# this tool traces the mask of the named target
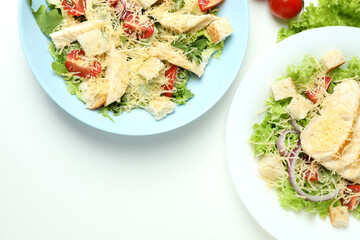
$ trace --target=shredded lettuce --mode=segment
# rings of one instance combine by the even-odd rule
[[[189,99],[191,99],[194,95],[187,87],[187,83],[189,79],[189,72],[186,70],[181,70],[183,71],[179,71],[178,76],[177,83],[176,81],[175,88],[176,90],[173,95],[172,101],[180,105],[182,105],[186,103]]]
[[[315,28],[327,26],[347,26],[360,27],[360,1],[356,0],[318,0],[318,6],[316,6],[312,3],[304,9],[305,10],[298,19],[296,19],[289,21],[288,26],[280,29],[278,33],[278,42],[283,40],[290,36],[303,31]]]
[[[208,62],[211,57],[214,53],[214,57],[219,58],[224,48],[224,41],[217,44],[214,44],[211,40],[210,36],[207,33],[205,29],[204,29],[194,33],[187,33],[181,34],[177,40],[171,43],[174,47],[181,49],[187,55],[189,59],[199,64],[202,62]]]

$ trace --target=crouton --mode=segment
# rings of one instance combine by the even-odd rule
[[[85,107],[91,110],[94,110],[104,105],[106,100],[106,92],[108,88],[107,83],[107,82],[100,79],[90,79],[88,80],[83,82],[79,85],[79,89],[82,93],[82,100],[86,103]]]
[[[291,77],[288,78],[283,80],[273,82],[271,85],[272,92],[275,99],[275,101],[281,100],[284,99],[291,97],[295,97],[297,95],[296,88]]]
[[[189,60],[187,58],[180,50],[168,44],[164,43],[155,43],[153,46],[153,51],[155,56],[161,60],[165,60],[172,64],[179,66],[193,72],[200,77],[201,77],[204,71],[206,64],[204,63],[196,64],[196,63]]]
[[[174,111],[175,109],[176,104],[171,101],[170,98],[163,96],[165,97],[159,97],[154,99],[149,102],[149,106],[145,109],[154,116],[156,120],[160,120],[164,118],[166,116]]]
[[[127,56],[119,51],[121,50],[112,49],[108,54],[107,57],[108,66],[106,70],[106,77],[108,80],[108,88],[106,100],[105,105],[106,106],[116,101],[120,102],[121,98],[125,93],[129,82],[129,73],[127,61]]]
[[[82,23],[80,23],[75,25],[50,34],[50,36],[55,45],[57,49],[61,49],[69,45],[73,42],[77,40],[77,38],[80,34],[88,32],[92,30],[102,28],[100,27],[104,25],[104,22],[100,21],[86,21]]]
[[[286,112],[288,112],[292,118],[297,120],[304,119],[309,111],[313,108],[314,104],[308,99],[299,94],[293,98],[290,103],[286,108]]]
[[[165,67],[164,63],[163,63],[157,58],[153,57],[148,59],[141,65],[141,66],[138,71],[139,75],[140,75],[148,81],[158,76],[159,74]]]
[[[273,182],[280,177],[285,173],[285,168],[279,155],[269,155],[260,159],[258,163],[260,175],[267,181]]]
[[[214,21],[207,27],[206,31],[211,38],[212,41],[216,44],[223,40],[232,34],[233,30],[230,23],[226,17],[222,17],[224,18],[220,18]]]
[[[330,207],[329,210],[330,219],[333,226],[338,228],[345,227],[346,227],[349,221],[348,208],[345,206],[339,206],[337,207]]]
[[[86,56],[92,57],[93,56],[99,55],[107,51],[109,47],[107,42],[105,38],[104,38],[100,29],[95,29],[88,32],[80,34],[77,38],[78,41],[85,52]]]
[[[334,50],[325,54],[321,59],[322,62],[324,66],[326,73],[327,73],[336,68],[344,64],[346,61],[342,54],[339,50]]]
[[[138,0],[134,1],[136,2],[142,7],[145,9],[149,8],[150,7],[158,1],[159,0]]]
[[[156,11],[156,10],[151,12],[151,13],[163,27],[170,29],[177,33],[194,32],[202,29],[208,26],[212,22],[220,18],[211,14],[199,16],[198,15],[186,14],[179,12],[169,13],[171,12]]]

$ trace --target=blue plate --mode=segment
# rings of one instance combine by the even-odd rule
[[[69,94],[67,90],[63,79],[55,74],[50,66],[53,60],[47,49],[51,40],[43,34],[37,26],[29,6],[27,0],[19,0],[18,18],[20,38],[26,58],[32,71],[42,87],[57,104],[70,114],[81,121],[89,125],[102,130],[117,134],[128,135],[148,135],[166,132],[182,126],[198,118],[207,111],[221,98],[231,85],[235,78],[241,66],[246,50],[249,33],[249,13],[247,0],[227,0],[220,6],[219,16],[226,16],[232,24],[234,32],[226,41],[225,48],[220,60],[212,59],[201,79],[192,79],[188,86],[195,95],[186,105],[178,106],[173,114],[169,115],[164,119],[160,121],[154,120],[153,116],[144,110],[135,110],[130,113],[126,113],[114,118],[114,122],[104,117],[96,111],[91,111],[86,109],[83,103],[74,96]],[[45,0],[33,0],[33,8],[37,9],[41,4],[45,4]]]

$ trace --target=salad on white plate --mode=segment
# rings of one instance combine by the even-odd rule
[[[262,122],[253,125],[253,133],[250,140],[254,152],[257,157],[260,175],[270,188],[275,189],[281,206],[286,209],[298,211],[302,210],[317,214],[324,218],[329,216],[333,227],[346,227],[349,221],[349,211],[355,218],[360,218],[360,210],[359,206],[360,196],[360,85],[358,74],[360,67],[360,61],[356,56],[349,60],[346,67],[340,67],[347,61],[339,50],[331,50],[319,60],[307,54],[299,66],[292,65],[288,66],[286,75],[278,79],[271,84],[271,96],[266,103],[266,113]]]
[[[106,117],[116,116],[125,111],[129,112],[133,109],[139,108],[144,109],[153,115],[156,120],[162,119],[175,110],[176,104],[184,104],[195,95],[187,87],[189,76],[193,74],[201,77],[211,57],[219,58],[224,47],[224,41],[233,31],[227,18],[216,16],[218,4],[224,0],[213,0],[209,1],[197,0],[46,0],[48,7],[43,5],[37,10],[32,12],[41,31],[51,38],[49,50],[54,59],[52,66],[54,71],[65,79],[66,86],[70,94],[74,94],[85,103],[85,107],[91,110],[97,109]]]

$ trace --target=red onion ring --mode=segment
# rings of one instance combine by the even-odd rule
[[[293,126],[296,132],[300,134],[302,131],[302,127],[297,123],[295,119],[292,119],[290,122],[292,126]]]
[[[301,150],[301,142],[299,139],[298,146],[291,154],[289,159],[288,172],[290,182],[295,191],[301,196],[305,197],[306,200],[313,202],[321,202],[329,200],[334,198],[337,196],[338,192],[336,189],[329,193],[325,195],[319,196],[313,196],[308,194],[303,191],[299,185],[296,180],[295,169],[296,162],[298,158],[298,156]]]
[[[125,0],[118,0],[118,1],[115,8],[116,11],[118,16],[122,19],[124,19],[126,17],[127,13],[127,4]]]
[[[291,130],[286,130],[281,133],[280,134],[280,135],[277,142],[277,147],[279,151],[282,156],[289,156],[291,153],[286,150],[285,138],[287,134],[292,133],[296,133],[295,131]]]

